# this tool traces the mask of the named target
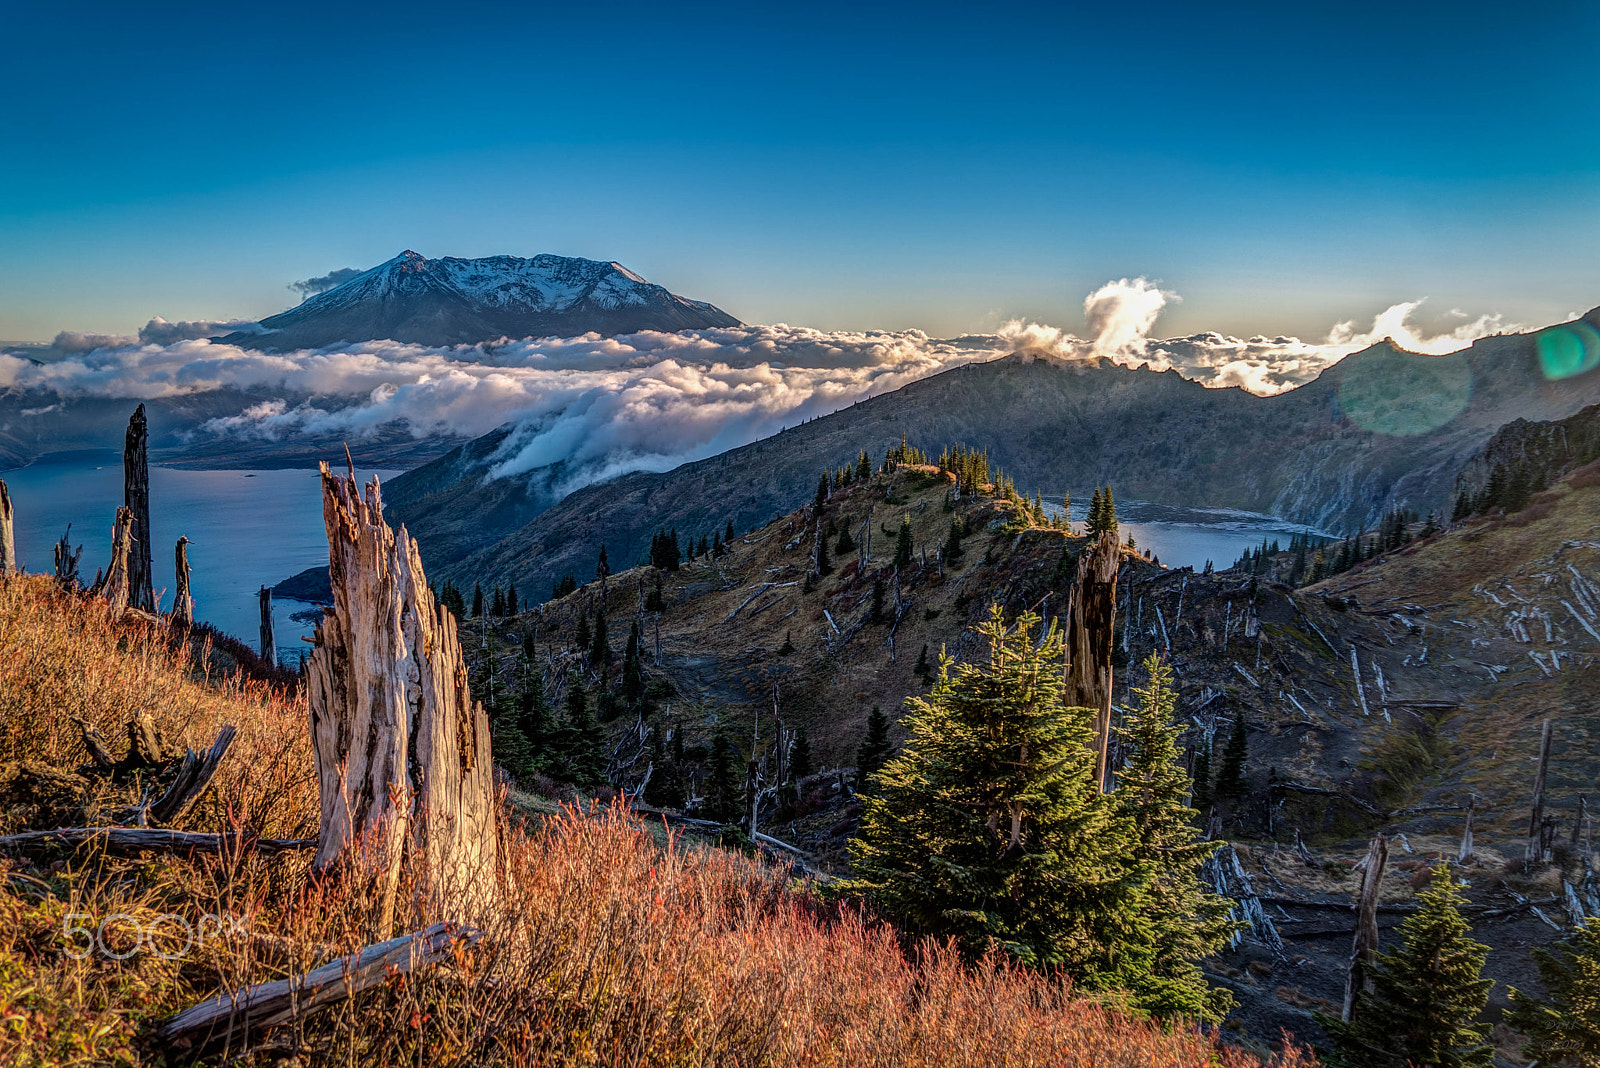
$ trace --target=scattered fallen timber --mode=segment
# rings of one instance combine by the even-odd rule
[[[444,921],[417,932],[371,946],[300,975],[259,984],[235,993],[223,994],[183,1010],[160,1027],[156,1037],[171,1048],[190,1052],[217,1045],[241,1046],[250,1032],[281,1025],[359,994],[395,976],[449,960],[458,944],[473,945],[482,937],[480,931]]]
[[[101,845],[107,852],[130,855],[146,852],[198,852],[221,853],[243,848],[268,855],[316,848],[317,839],[260,839],[242,835],[179,831],[157,828],[113,827],[85,827],[28,831],[0,837],[0,851],[21,852],[56,846],[76,847],[92,843]]]
[[[1261,895],[1259,899],[1263,904],[1281,907],[1352,913],[1357,909],[1353,902],[1325,902],[1304,900],[1290,897]],[[1459,911],[1465,914],[1487,917],[1512,914],[1526,910],[1536,905],[1557,905],[1562,903],[1554,896],[1537,901],[1524,901],[1506,906],[1462,906]],[[1380,914],[1409,914],[1419,912],[1423,906],[1415,904],[1380,905],[1374,910]]]

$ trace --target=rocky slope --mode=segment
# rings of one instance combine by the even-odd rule
[[[394,258],[290,310],[261,320],[260,329],[230,334],[220,340],[243,347],[282,351],[380,339],[431,345],[473,344],[506,337],[573,336],[593,332],[605,335],[740,325],[736,319],[711,304],[680,297],[615,263],[557,256],[428,259],[409,249]]]
[[[579,490],[553,506],[545,491],[549,470],[514,480],[486,481],[485,473],[506,431],[483,437],[397,479],[388,488],[391,518],[406,523],[428,548],[430,572],[542,588],[566,571],[585,576],[602,541],[621,562],[635,561],[659,526],[704,530],[731,518],[741,528],[790,510],[810,495],[820,470],[865,448],[875,456],[902,437],[929,449],[957,440],[985,449],[1027,490],[1087,492],[1091,486],[1110,482],[1121,496],[1181,505],[1237,508],[1270,513],[1335,531],[1359,529],[1398,504],[1450,516],[1455,476],[1464,461],[1512,418],[1558,419],[1600,399],[1600,371],[1557,381],[1542,374],[1532,334],[1485,339],[1450,357],[1417,356],[1383,344],[1348,357],[1305,386],[1267,399],[1235,389],[1209,390],[1172,372],[1157,373],[1102,361],[1065,363],[1022,355],[951,370],[743,447],[660,474],[638,473]]]

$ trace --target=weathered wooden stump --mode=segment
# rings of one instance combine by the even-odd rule
[[[117,510],[113,528],[111,558],[107,569],[98,579],[90,591],[91,595],[105,597],[114,614],[120,614],[130,606],[132,596],[131,583],[131,558],[134,518],[132,512],[125,506]],[[58,573],[61,555],[58,551]],[[76,561],[72,566],[75,572]]]
[[[1122,551],[1114,533],[1104,532],[1079,559],[1065,640],[1068,659],[1065,698],[1070,706],[1096,709],[1096,780],[1105,790],[1108,749],[1111,725],[1113,635],[1116,611],[1116,585]]]
[[[272,596],[270,587],[262,586],[258,592],[260,616],[259,644],[261,658],[270,665],[276,666],[277,662]]]
[[[0,479],[0,577],[12,574],[18,570],[15,557],[14,538],[14,510],[5,482]]]
[[[63,537],[54,547],[54,570],[57,583],[63,590],[74,591],[79,588],[79,567],[84,547],[80,544],[74,552],[70,544],[70,522]]]
[[[148,430],[144,405],[140,404],[131,418],[126,432],[123,458],[125,479],[125,506],[132,515],[132,540],[128,562],[129,595],[127,604],[151,614],[155,611],[153,588],[150,532],[148,458]]]
[[[194,622],[193,599],[190,590],[190,568],[188,564],[186,551],[189,540],[185,535],[177,540],[175,548],[175,562],[176,588],[170,622],[175,626],[185,630],[191,628]]]
[[[409,864],[434,907],[458,916],[472,913],[492,900],[499,884],[498,811],[487,715],[471,697],[454,615],[437,604],[427,583],[416,545],[403,526],[396,532],[383,520],[380,487],[375,478],[359,493],[354,476],[333,476],[324,463],[322,477],[333,603],[318,626],[306,669],[312,737],[321,803],[321,823],[315,869],[327,872],[351,847],[359,847],[375,868],[381,900],[380,935],[389,933],[402,865]]]

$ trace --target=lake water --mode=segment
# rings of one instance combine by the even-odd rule
[[[259,629],[257,590],[327,561],[319,479],[316,470],[198,471],[151,467],[154,583],[163,607],[170,607],[174,576],[173,545],[181,534],[190,537],[191,585],[197,616],[255,646]],[[53,570],[52,547],[71,522],[73,544],[85,546],[81,570],[87,582],[107,563],[114,512],[123,500],[121,454],[109,451],[49,460],[4,473],[15,509],[18,558],[26,570],[44,572]],[[1131,531],[1141,549],[1148,547],[1168,566],[1202,568],[1208,559],[1221,569],[1266,538],[1283,541],[1309,528],[1266,515],[1228,510],[1180,508],[1133,500],[1117,502],[1123,535]],[[308,647],[300,638],[311,634],[312,624],[294,622],[289,615],[312,607],[290,599],[275,604],[275,634],[282,662],[295,664]],[[1075,498],[1071,511],[1074,523],[1086,520],[1087,502]],[[1060,499],[1046,499],[1046,509],[1059,515]],[[363,481],[373,473],[388,479],[397,471],[359,472]]]
[[[175,578],[174,546],[179,535],[190,538],[188,554],[196,616],[256,647],[259,631],[258,589],[327,561],[319,476],[314,469],[243,471],[191,471],[154,466],[150,469],[153,581],[162,609],[170,608]],[[124,500],[121,453],[109,451],[44,461],[0,474],[7,484],[16,514],[16,551],[24,570],[53,572],[53,547],[71,523],[71,544],[85,546],[80,571],[87,583],[108,562],[114,513]],[[299,639],[312,633],[313,625],[290,620],[291,613],[312,607],[299,601],[279,600],[274,605],[275,636],[282,663],[297,663],[308,645]],[[397,472],[379,471],[385,479]]]

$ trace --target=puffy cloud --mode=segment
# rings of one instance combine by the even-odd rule
[[[49,347],[61,353],[71,354],[88,352],[96,349],[121,347],[131,343],[136,339],[123,335],[115,335],[88,333],[73,331],[60,331],[54,339]]]
[[[45,364],[0,354],[0,390],[19,390],[41,399],[86,395],[147,400],[231,387],[264,398],[235,414],[202,423],[194,433],[280,439],[303,434],[359,436],[399,425],[415,436],[474,437],[509,423],[511,431],[492,460],[493,477],[541,476],[557,492],[630,470],[660,469],[719,452],[963,363],[1025,353],[1060,359],[1104,359],[1177,371],[1204,384],[1271,394],[1309,380],[1334,361],[1388,335],[1412,351],[1447,352],[1506,325],[1493,315],[1461,323],[1445,334],[1429,335],[1412,321],[1419,302],[1399,303],[1377,316],[1367,331],[1341,322],[1320,342],[1284,336],[1240,338],[1213,332],[1163,339],[1151,337],[1157,316],[1176,296],[1141,278],[1108,282],[1085,299],[1088,339],[1042,323],[1010,322],[997,333],[940,340],[914,330],[891,332],[820,331],[778,324],[668,333],[540,339],[456,347],[430,347],[386,341],[284,353],[259,352],[198,338],[238,324],[153,321],[134,339],[85,335],[57,338],[62,358]]]
[[[257,332],[259,324],[251,320],[207,320],[170,322],[157,315],[138,331],[138,340],[141,344],[166,345],[181,341],[202,339],[238,331]]]
[[[291,282],[287,288],[300,293],[303,300],[332,289],[358,276],[365,272],[356,268],[341,268],[322,276]]]

